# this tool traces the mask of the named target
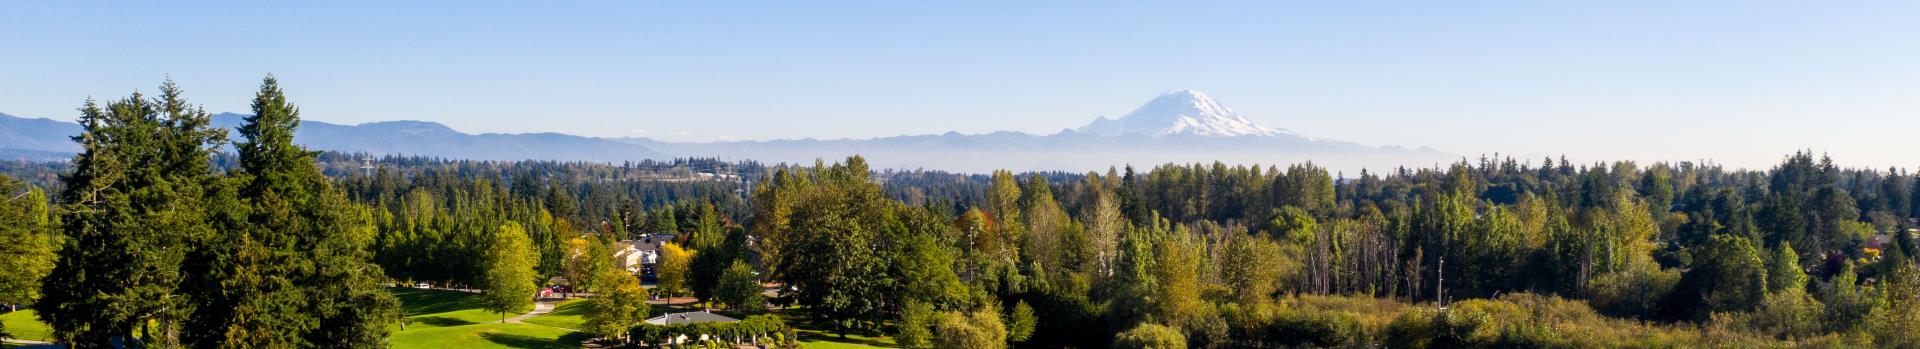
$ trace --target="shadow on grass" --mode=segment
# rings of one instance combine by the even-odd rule
[[[578,348],[579,339],[569,339],[570,335],[561,337],[558,341],[545,338],[515,334],[489,333],[484,333],[480,335],[485,339],[496,344],[508,347],[517,348]]]
[[[576,301],[560,305],[550,312],[549,315],[562,316],[584,316],[588,315],[589,307],[588,301]]]
[[[834,324],[815,320],[813,317],[808,316],[804,310],[790,309],[782,309],[771,312],[771,314],[781,317],[783,321],[794,328],[798,335],[798,340],[807,341],[828,342],[879,347],[892,347],[896,344],[884,342],[879,338],[882,334],[867,330],[848,330],[848,336],[843,338],[833,330]]]
[[[466,320],[453,318],[434,316],[420,317],[409,318],[410,322],[437,327],[447,327],[469,325],[478,324],[478,323]]]
[[[481,308],[482,304],[476,294],[454,291],[416,289],[408,288],[389,288],[390,292],[401,302],[403,313],[409,315],[422,315]]]
[[[836,335],[829,333],[814,331],[798,331],[800,335],[798,339],[802,341],[827,342],[860,345],[875,347],[894,347],[893,343],[887,343],[865,337],[855,337],[841,338]]]

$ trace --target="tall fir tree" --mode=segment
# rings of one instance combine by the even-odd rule
[[[73,160],[74,171],[64,177],[62,231],[68,237],[52,271],[42,282],[42,297],[35,305],[38,316],[52,328],[56,338],[77,348],[99,347],[139,342],[165,346],[173,343],[183,304],[175,292],[181,281],[181,264],[193,243],[211,234],[205,192],[219,180],[211,164],[213,149],[224,140],[225,132],[210,127],[210,115],[200,108],[188,106],[178,86],[169,81],[161,87],[162,97],[150,100],[139,93],[101,106],[90,100],[81,109],[82,134],[73,138],[83,149]],[[138,339],[129,336],[137,328],[141,334]]]
[[[386,326],[397,318],[398,302],[379,284],[384,272],[368,261],[372,234],[367,211],[348,202],[315,165],[315,154],[292,142],[299,123],[299,110],[290,104],[273,76],[266,77],[252,104],[254,113],[239,130],[245,141],[236,143],[240,165],[232,175],[234,205],[240,205],[218,220],[222,231],[194,254],[188,269],[199,269],[182,290],[195,305],[184,339],[192,346],[246,347],[317,347],[322,346],[385,347]]]

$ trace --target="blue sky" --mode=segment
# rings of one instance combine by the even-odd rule
[[[1683,160],[1709,158],[1734,166],[1765,167],[1794,149],[1816,149],[1854,166],[1920,166],[1915,137],[1920,131],[1920,2],[1618,1],[1590,2],[1010,2],[589,2],[558,4],[479,2],[122,3],[22,1],[0,9],[0,113],[70,120],[84,97],[118,97],[171,76],[211,110],[243,112],[260,76],[274,72],[309,119],[345,123],[400,119],[434,120],[468,132],[561,132],[594,136],[636,136],[675,140],[833,138],[1006,130],[1049,133],[1129,111],[1165,89],[1191,88],[1206,92],[1257,122],[1306,135],[1372,144],[1428,146],[1456,154],[1566,154],[1577,160]]]

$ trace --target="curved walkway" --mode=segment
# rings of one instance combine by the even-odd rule
[[[65,346],[55,344],[47,342],[28,340],[13,339],[9,338],[9,339],[0,340],[0,342],[12,345],[9,348],[65,348]]]
[[[504,321],[507,323],[522,323],[526,319],[541,315],[547,314],[553,311],[556,306],[557,302],[552,300],[544,299],[540,299],[535,302],[533,310],[528,313],[509,318]]]

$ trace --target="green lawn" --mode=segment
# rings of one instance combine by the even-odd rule
[[[573,299],[560,302],[552,312],[524,320],[530,323],[572,329],[579,329],[583,327],[588,309],[588,304],[585,299]]]
[[[875,338],[853,335],[849,335],[847,339],[841,339],[837,337],[810,336],[803,334],[800,343],[803,348],[820,348],[827,349],[850,348],[889,348],[894,346],[888,338]]]
[[[821,326],[810,322],[802,313],[790,309],[776,312],[788,325],[794,327],[799,336],[799,342],[803,348],[890,348],[897,347],[896,343],[891,337],[877,336],[869,336],[858,334],[848,334],[844,339]]]
[[[564,329],[533,324],[500,324],[501,315],[482,309],[477,295],[464,292],[395,288],[390,290],[401,302],[408,323],[404,331],[396,326],[388,341],[394,348],[575,348],[587,336]],[[530,306],[506,315],[510,317],[532,310]],[[550,320],[563,321],[568,315],[560,315]],[[577,320],[578,315],[570,315]]]
[[[393,333],[388,339],[393,348],[579,348],[579,342],[586,338],[583,334],[556,328],[532,324],[513,324],[487,323],[445,327],[410,327],[406,330]]]
[[[402,309],[408,321],[405,331],[395,325],[388,342],[395,348],[577,348],[586,335],[551,326],[577,328],[582,321],[585,303],[575,300],[564,302],[554,313],[527,320],[535,324],[499,324],[501,315],[481,309],[477,295],[463,292],[401,288],[392,288],[391,292],[402,302]],[[31,309],[0,314],[0,322],[6,323],[6,330],[17,338],[43,341],[51,330],[35,319]],[[509,317],[531,311],[530,307],[508,314]]]
[[[6,332],[12,334],[14,338],[29,340],[45,341],[50,333],[50,328],[36,319],[33,310],[22,310],[0,314],[0,323],[4,323],[6,327]]]

